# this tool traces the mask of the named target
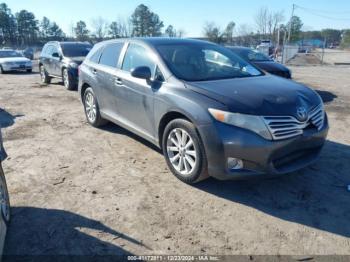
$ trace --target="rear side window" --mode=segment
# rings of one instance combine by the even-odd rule
[[[41,55],[45,55],[47,51],[47,47],[49,46],[45,45],[42,50]]]
[[[121,52],[123,45],[123,43],[114,43],[106,46],[103,51],[100,60],[100,64],[107,66],[113,67],[117,67],[119,56]]]
[[[89,59],[90,61],[95,63],[99,63],[100,57],[102,52],[102,48],[100,48],[96,50]]]
[[[155,72],[156,66],[157,65],[153,62],[145,48],[139,45],[135,44],[130,44],[127,51],[123,62],[122,69],[129,72],[133,69],[137,67],[144,66],[146,66],[150,68],[153,76]]]

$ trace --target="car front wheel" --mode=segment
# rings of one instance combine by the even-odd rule
[[[177,178],[186,183],[191,184],[204,180],[208,177],[207,166],[207,160],[203,144],[199,135],[194,125],[190,122],[184,119],[175,119],[168,124],[165,129],[162,142],[163,154],[170,169]]]
[[[99,127],[105,124],[106,124],[107,121],[101,117],[97,100],[92,88],[90,87],[85,90],[83,100],[85,113],[88,123],[95,127]]]
[[[75,90],[76,88],[76,83],[75,83],[73,78],[69,73],[67,69],[63,69],[62,74],[62,78],[64,85],[67,89],[68,90]]]

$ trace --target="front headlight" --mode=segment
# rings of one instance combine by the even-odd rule
[[[258,134],[264,138],[272,141],[272,137],[269,131],[262,118],[262,117],[258,116],[250,115],[235,113],[228,112],[210,108],[208,109],[210,113],[216,120],[227,124],[232,125],[252,131]]]
[[[73,62],[72,62],[68,64],[70,65],[69,66],[72,68],[78,68],[78,64]]]

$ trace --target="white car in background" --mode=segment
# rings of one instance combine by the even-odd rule
[[[21,53],[14,50],[0,50],[0,74],[11,71],[25,71],[29,73],[33,72],[32,71],[32,63],[30,59],[24,57]]]
[[[10,207],[9,196],[6,182],[4,173],[2,167],[1,163],[6,157],[7,156],[2,143],[1,128],[0,130],[0,259],[1,261],[1,256],[3,252],[3,248],[4,246],[7,229],[8,224],[10,220]]]

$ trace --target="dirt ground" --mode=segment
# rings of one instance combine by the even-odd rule
[[[3,164],[8,184],[12,207],[12,221],[8,231],[5,254],[76,254],[191,254],[195,255],[212,254],[247,254],[251,255],[272,254],[298,255],[313,254],[350,254],[350,192],[346,190],[350,181],[350,68],[329,66],[310,67],[291,67],[295,80],[308,84],[318,91],[325,100],[331,126],[327,143],[318,162],[300,172],[276,179],[233,182],[210,179],[195,186],[186,185],[175,178],[168,170],[160,152],[150,144],[113,124],[101,129],[92,128],[86,123],[77,92],[69,92],[57,82],[41,87],[38,74],[10,74],[0,75],[0,119],[4,134],[5,144],[9,157]]]

